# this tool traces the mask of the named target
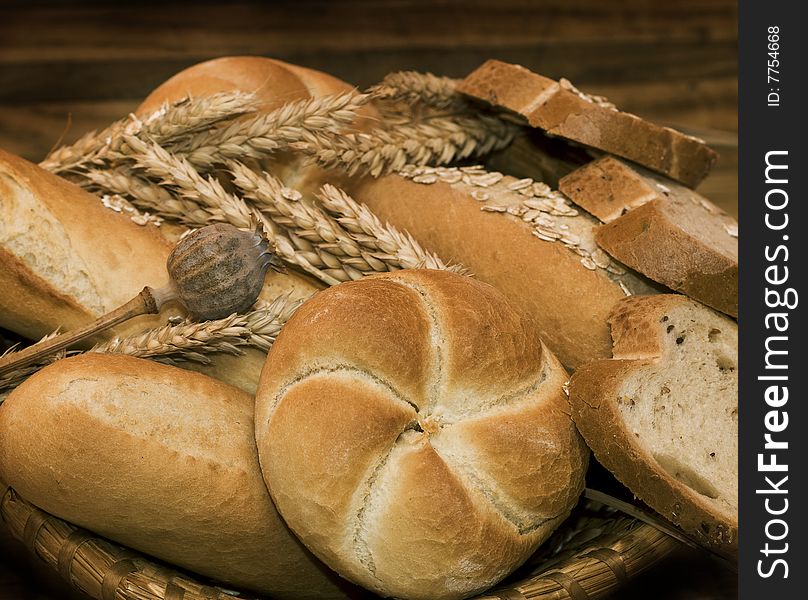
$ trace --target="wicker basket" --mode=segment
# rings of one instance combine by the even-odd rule
[[[502,585],[482,595],[477,599],[530,600],[592,600],[605,597],[623,583],[652,566],[677,547],[679,542],[651,526],[590,501],[582,501],[573,514],[530,560]],[[74,587],[99,600],[227,600],[249,597],[214,585],[113,543],[46,513],[27,502],[9,487],[0,498],[0,514],[13,535]]]

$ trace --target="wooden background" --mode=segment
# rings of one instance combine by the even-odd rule
[[[38,162],[59,140],[71,141],[87,130],[99,128],[131,111],[152,88],[180,69],[208,58],[236,54],[266,55],[326,71],[362,87],[375,82],[392,70],[411,69],[461,77],[490,57],[517,62],[551,77],[567,77],[583,90],[607,96],[621,108],[705,138],[721,153],[721,160],[699,190],[732,213],[737,215],[737,12],[734,0],[563,0],[373,1],[179,2],[174,1],[56,2],[0,0],[0,147]],[[735,576],[685,551],[617,595],[624,599],[726,600],[736,597]],[[65,588],[39,571],[21,546],[0,532],[0,599],[44,599],[68,597]]]

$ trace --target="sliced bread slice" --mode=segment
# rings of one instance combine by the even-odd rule
[[[632,114],[619,111],[604,99],[582,93],[566,80],[556,81],[532,72],[524,67],[495,60],[489,60],[465,78],[458,87],[459,91],[469,96],[515,113],[529,124],[549,134],[631,160],[681,182],[689,187],[694,187],[707,176],[718,155],[702,140],[642,119]]]
[[[738,504],[737,462],[738,458],[737,418],[737,324],[732,320],[681,295],[631,296],[618,302],[609,318],[614,345],[614,359],[591,362],[577,370],[570,383],[570,396],[574,420],[597,459],[646,504],[706,546],[728,557],[737,556]]]
[[[607,155],[583,166],[560,180],[560,190],[574,202],[607,224],[597,229],[596,240],[601,248],[623,263],[658,282],[732,316],[738,316],[738,222],[701,195],[677,183]]]

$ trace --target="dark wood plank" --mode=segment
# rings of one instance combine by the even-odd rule
[[[617,3],[599,0],[500,0],[399,0],[382,2],[311,0],[264,2],[228,2],[225,10],[220,2],[137,1],[114,2],[6,2],[2,26],[3,62],[70,60],[124,59],[133,57],[172,58],[197,56],[202,47],[212,56],[230,52],[256,52],[270,48],[279,51],[307,48],[313,51],[339,52],[347,48],[371,50],[434,47],[452,48],[533,44],[538,39],[550,44],[577,46],[595,42],[683,42],[698,46],[723,41],[735,42],[737,6],[732,0],[684,0],[664,4],[653,0],[623,0]]]

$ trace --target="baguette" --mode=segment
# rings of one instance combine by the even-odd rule
[[[722,210],[697,193],[681,185],[611,157],[604,157],[575,170],[560,181],[560,189],[576,203],[606,223],[597,230],[595,238],[599,246],[616,259],[658,282],[732,316],[738,316],[738,223]]]
[[[262,480],[254,439],[252,397],[209,377],[130,357],[89,354],[59,361],[37,373],[17,388],[0,408],[0,478],[41,509],[120,543],[227,584],[283,598],[343,598],[349,588],[302,547],[281,521]]]
[[[610,320],[614,342],[614,359],[588,363],[573,374],[570,389],[573,419],[598,460],[636,495],[663,516],[712,549],[733,558],[736,554],[738,539],[737,328],[736,322],[681,295],[627,298],[616,305]]]
[[[18,157],[0,150],[0,288],[0,326],[35,340],[57,329],[68,330],[85,324],[131,299],[147,284],[158,289],[168,281],[164,263],[172,247],[153,226],[138,226],[129,217],[105,208],[97,198],[68,182]],[[158,323],[158,317],[144,315],[118,327],[117,333],[132,332]]]
[[[522,66],[490,59],[465,78],[457,89],[473,98],[513,112],[530,125],[550,134],[631,160],[693,188],[704,179],[717,159],[717,154],[702,141],[669,128],[660,126],[628,113],[621,112],[601,99],[583,94],[566,81],[557,82],[532,72]]]

